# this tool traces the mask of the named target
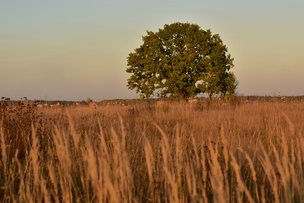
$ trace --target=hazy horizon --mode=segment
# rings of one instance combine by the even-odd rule
[[[127,67],[127,55],[142,44],[142,36],[146,35],[146,30],[155,31],[167,24],[175,22],[187,22],[197,24],[204,30],[210,29],[214,35],[218,33],[234,59],[234,66],[233,70],[239,83],[237,93],[241,95],[294,96],[304,95],[304,60],[302,48],[304,44],[303,10],[304,2],[299,0],[284,1],[280,0],[245,2],[240,0],[224,1],[200,1],[196,0],[184,1],[141,1],[137,0],[123,1],[100,1],[94,0],[85,2],[80,0],[54,1],[47,0],[43,1],[34,0],[22,1],[0,1],[0,97],[8,97],[17,100],[25,96],[30,99],[55,100],[83,100],[89,97],[94,100],[139,98],[134,91],[128,90],[126,86],[129,75],[125,71]]]

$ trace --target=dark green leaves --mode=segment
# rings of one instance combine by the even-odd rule
[[[166,26],[157,32],[147,31],[147,35],[143,37],[143,44],[128,56],[128,67],[126,71],[132,74],[128,81],[128,85],[129,89],[135,89],[143,97],[147,98],[152,96],[165,97],[172,97],[186,99],[193,97],[200,93],[215,94],[219,94],[234,93],[236,86],[234,75],[228,72],[233,66],[233,60],[227,52],[227,48],[222,42],[219,35],[212,35],[210,30],[204,31],[198,25],[186,23],[174,23]]]

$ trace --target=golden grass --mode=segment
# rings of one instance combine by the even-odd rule
[[[304,102],[300,101],[251,102],[234,105],[224,102],[216,102],[211,105],[200,102],[194,105],[172,103],[161,106],[145,103],[123,106],[99,106],[95,108],[83,106],[38,109],[31,106],[1,105],[0,126],[0,202],[302,202],[304,198]]]

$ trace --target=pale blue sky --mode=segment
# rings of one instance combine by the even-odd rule
[[[164,0],[149,1],[131,0],[127,1],[75,0],[0,0],[0,97],[4,96],[16,99],[26,96],[31,99],[66,100],[81,100],[89,97],[95,100],[139,97],[132,91],[128,90],[126,86],[129,75],[125,72],[128,54],[141,45],[142,41],[141,37],[146,34],[146,30],[156,31],[165,24],[176,22],[186,22],[198,24],[202,29],[210,29],[215,34],[219,34],[234,59],[235,66],[232,70],[239,81],[238,93],[245,95],[304,95],[304,56],[303,52],[304,42],[304,0],[283,1],[279,0],[258,0],[254,1],[238,0],[217,0],[213,1],[195,0],[184,1]]]

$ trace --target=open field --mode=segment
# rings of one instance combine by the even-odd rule
[[[8,102],[0,102],[0,202],[7,202],[211,202],[304,202],[304,100],[285,100],[277,99],[273,101],[216,101],[211,104],[203,101],[191,105],[174,103],[157,106],[152,103],[141,102],[127,105],[65,106],[39,108],[21,103],[12,105]]]

